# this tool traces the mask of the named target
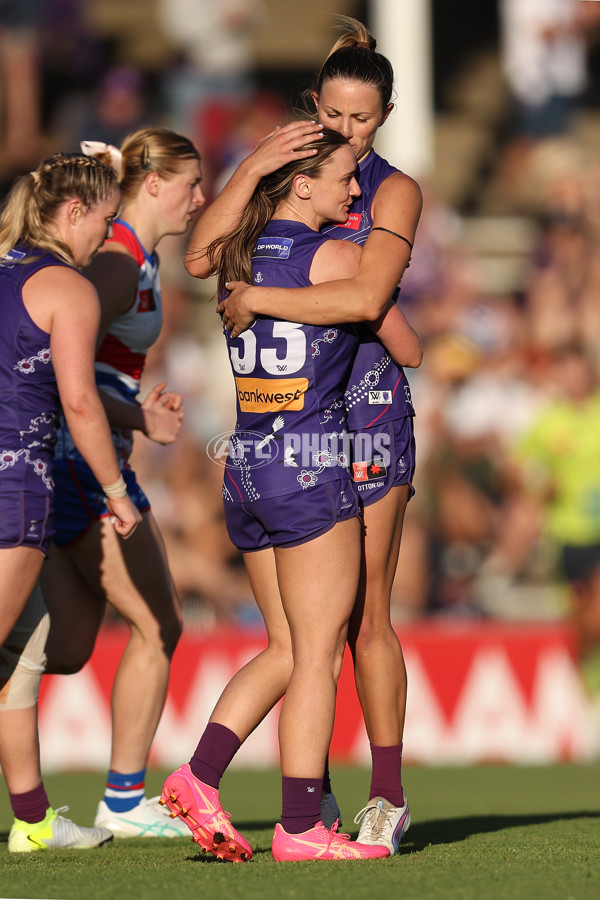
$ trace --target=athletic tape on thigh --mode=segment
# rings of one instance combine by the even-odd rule
[[[46,664],[45,648],[50,626],[50,618],[45,606],[40,589],[37,584],[10,635],[0,649],[0,712],[5,711],[29,708],[37,704],[40,683]]]

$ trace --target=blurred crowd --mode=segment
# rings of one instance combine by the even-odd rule
[[[409,505],[395,586],[393,614],[398,623],[427,616],[545,620],[569,615],[579,635],[582,653],[590,658],[600,641],[600,163],[578,143],[570,114],[547,118],[535,109],[537,128],[528,127],[521,96],[518,120],[508,114],[502,176],[516,216],[527,222],[519,278],[505,291],[487,283],[478,257],[465,239],[466,222],[460,210],[448,208],[424,183],[425,205],[411,264],[402,284],[400,303],[424,341],[424,361],[419,370],[408,372],[416,408],[417,472],[414,497]],[[284,98],[255,85],[248,36],[264,22],[265,8],[258,0],[154,0],[165,37],[172,45],[171,63],[160,76],[116,57],[112,47],[96,38],[79,0],[0,0],[1,89],[0,182],[4,189],[14,175],[53,149],[76,149],[83,138],[119,144],[124,134],[143,123],[164,124],[187,133],[202,151],[206,192],[210,200],[239,159],[265,134],[291,114]],[[220,487],[223,471],[206,450],[234,425],[235,401],[210,283],[197,283],[182,270],[185,242],[173,239],[161,252],[165,318],[162,336],[150,353],[144,383],[148,387],[162,380],[185,397],[186,422],[180,439],[168,449],[138,437],[133,463],[149,496],[167,544],[170,562],[190,629],[220,622],[255,623],[257,618],[242,561],[228,540],[224,524]],[[221,67],[217,45],[234,64]],[[587,23],[586,42],[594,38],[593,23]]]

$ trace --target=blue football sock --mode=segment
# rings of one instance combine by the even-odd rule
[[[108,771],[104,800],[110,810],[114,812],[126,812],[139,804],[145,793],[145,780],[146,768],[140,771],[131,773],[120,773],[113,770]]]

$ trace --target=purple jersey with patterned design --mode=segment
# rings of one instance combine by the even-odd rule
[[[409,385],[404,370],[393,361],[381,343],[368,326],[360,325],[358,331],[360,342],[345,394],[349,428],[354,431],[371,427],[390,420],[415,415]],[[371,209],[372,201],[379,186],[388,176],[398,171],[372,150],[359,165],[358,180],[362,195],[355,199],[351,208],[348,220],[344,225],[327,225],[320,232],[328,237],[346,240],[362,245],[366,242],[373,225]],[[394,298],[396,301],[399,291],[395,292]]]
[[[224,499],[231,502],[246,502],[300,490],[346,476],[349,463],[349,446],[344,394],[358,342],[352,326],[314,326],[260,316],[251,327],[235,339],[226,331],[227,347],[235,381],[237,404],[236,430],[231,437],[223,488]],[[256,243],[252,256],[253,283],[260,286],[297,287],[310,285],[310,267],[316,252],[329,238],[296,221],[275,220],[269,223]]]
[[[50,351],[50,335],[35,324],[26,309],[22,299],[22,286],[36,272],[48,266],[67,266],[64,262],[47,252],[19,246],[0,261],[0,298],[2,322],[0,329],[0,491],[19,492],[23,491],[45,496],[53,496],[52,466],[59,410],[59,397]],[[13,261],[34,255],[34,260],[24,264]]]

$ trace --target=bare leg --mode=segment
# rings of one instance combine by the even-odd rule
[[[3,644],[7,637],[11,632],[37,582],[44,558],[42,552],[34,548],[23,546],[0,550],[0,596],[1,600],[0,631],[0,644]]]
[[[305,778],[322,778],[333,728],[336,691],[347,633],[347,623],[355,600],[360,564],[360,521],[356,518],[338,524],[324,535],[298,547],[275,550],[279,584],[292,638],[294,667],[282,707],[279,724],[282,775]]]
[[[268,646],[233,676],[220,697],[209,720],[226,726],[243,742],[284,694],[292,671],[292,656],[289,627],[284,613],[278,586],[273,549],[244,554],[244,560],[254,595],[265,622],[268,639]]]
[[[32,790],[42,783],[39,744],[37,710],[37,705],[26,709],[12,710],[5,710],[0,713],[0,764],[9,791],[13,794],[24,793]]]
[[[91,617],[92,630],[99,627],[98,606],[91,601],[93,597],[105,597],[123,617],[130,629],[130,637],[116,673],[112,695],[112,750],[110,768],[120,772],[138,771],[145,767],[151,743],[161,716],[167,689],[170,660],[181,631],[181,619],[176,593],[169,571],[162,538],[152,514],[146,513],[132,538],[122,542],[106,519],[94,523],[87,533],[67,552],[79,576],[76,585],[82,577],[90,588],[80,611],[77,602],[77,591],[65,585],[66,563],[52,579],[50,569],[43,585],[45,600],[52,617],[56,607],[68,601],[70,621],[76,621],[80,614]],[[61,636],[55,632],[51,640],[53,669],[57,668],[58,644]],[[63,646],[71,644],[71,634],[63,632]]]
[[[402,743],[407,689],[407,678],[401,647],[390,620],[390,598],[397,563],[404,517],[409,491],[408,485],[391,489],[385,497],[364,509],[365,532],[363,560],[357,602],[351,619],[348,642],[353,655],[356,685],[370,742],[378,746],[390,746]]]
[[[42,568],[40,582],[45,604],[51,615],[50,631],[46,645],[47,664],[45,669],[48,674],[72,674],[78,672],[90,658],[104,615],[106,599],[101,590],[94,589],[77,567],[75,560],[68,552],[52,544],[47,562]]]

